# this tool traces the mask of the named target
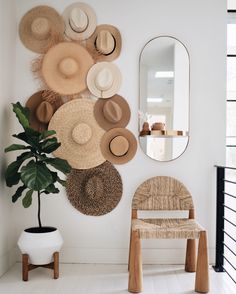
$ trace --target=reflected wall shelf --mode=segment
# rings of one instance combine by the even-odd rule
[[[154,131],[150,131],[150,134],[142,135],[139,136],[141,137],[160,138],[181,138],[188,137],[188,132],[184,131],[176,130],[152,130]]]

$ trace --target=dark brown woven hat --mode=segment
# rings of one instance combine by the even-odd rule
[[[66,187],[68,198],[72,205],[83,214],[97,216],[106,214],[113,210],[118,204],[122,196],[123,189],[121,176],[116,169],[110,162],[107,161],[102,164],[94,168],[84,170],[72,169],[68,177],[67,182],[67,187]]]

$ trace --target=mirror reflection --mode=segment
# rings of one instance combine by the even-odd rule
[[[189,56],[185,47],[181,42],[174,38],[165,36],[155,38],[146,44],[141,53],[140,58],[140,85],[139,118],[140,132],[139,139],[141,147],[145,154],[154,159],[160,161],[167,161],[175,159],[181,155],[185,150],[187,146],[189,138],[188,134],[189,130]]]

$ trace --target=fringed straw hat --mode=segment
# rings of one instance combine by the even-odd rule
[[[106,161],[102,164],[96,167],[91,169],[83,170],[72,169],[68,177],[67,182],[67,187],[66,187],[68,198],[72,205],[78,210],[82,213],[87,215],[98,216],[106,214],[113,210],[118,204],[122,196],[123,189],[121,176],[116,169],[112,164]]]

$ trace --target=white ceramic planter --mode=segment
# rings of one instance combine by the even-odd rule
[[[61,235],[57,228],[51,228],[56,230],[49,232],[38,233],[32,232],[27,232],[27,231],[35,228],[29,228],[31,229],[24,230],[21,234],[17,244],[21,250],[22,254],[29,254],[29,263],[36,265],[41,265],[51,263],[53,260],[53,252],[59,252],[63,244],[63,240]]]

